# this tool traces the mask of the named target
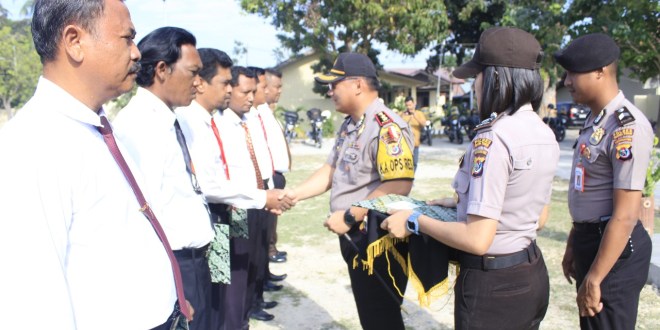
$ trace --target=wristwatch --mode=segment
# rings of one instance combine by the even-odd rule
[[[419,235],[419,226],[418,219],[421,214],[421,213],[417,211],[413,211],[407,220],[406,225],[407,230],[416,235]]]
[[[346,225],[352,228],[357,222],[355,218],[350,212],[350,208],[346,210],[344,214],[344,221]]]

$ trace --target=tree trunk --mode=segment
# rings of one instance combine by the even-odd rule
[[[652,195],[648,197],[642,197],[640,212],[640,218],[642,223],[644,227],[651,236],[653,236],[654,230],[654,219],[655,213],[654,200],[654,196]]]

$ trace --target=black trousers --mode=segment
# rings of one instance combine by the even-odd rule
[[[535,247],[536,254],[531,259],[518,265],[496,270],[486,270],[461,267],[454,289],[455,299],[455,329],[538,329],[541,322],[545,315],[549,302],[549,279],[547,269],[539,247]]]
[[[225,286],[224,290],[225,298],[221,313],[221,321],[223,325],[220,329],[230,330],[249,329],[249,309],[250,305],[245,305],[249,295],[249,285],[252,274],[250,273],[251,253],[253,249],[253,240],[251,236],[249,239],[241,238],[232,238],[230,242],[231,278],[231,283]],[[248,210],[247,214],[248,220],[248,226],[253,225],[259,221],[256,210]],[[223,289],[219,285],[213,284],[218,289]]]
[[[632,232],[629,244],[633,244],[629,255],[624,251],[601,284],[601,300],[603,304],[603,310],[594,317],[580,317],[580,329],[619,329],[623,330],[635,328],[640,293],[647,280],[649,271],[652,246],[651,239],[639,221]],[[579,231],[576,226],[573,237],[573,249],[576,274],[576,288],[580,287],[598,251],[601,241],[601,230],[585,230]]]
[[[339,238],[341,253],[348,267],[352,290],[356,304],[362,328],[366,330],[401,330],[405,329],[401,313],[401,305],[404,298],[398,294],[389,276],[387,260],[384,254],[374,260],[374,273],[379,273],[385,284],[381,283],[375,274],[369,275],[367,270],[363,269],[361,262],[353,269],[353,258],[358,254],[349,242],[342,235]],[[393,276],[401,293],[405,293],[407,282],[407,277],[390,252],[388,252],[391,267],[389,271]],[[367,243],[363,236],[352,230],[350,235],[360,251],[359,259],[366,259],[366,252]],[[399,251],[406,257],[407,249]],[[396,300],[388,291],[395,294]]]
[[[190,330],[205,330],[211,328],[211,278],[206,255],[207,247],[198,249],[189,249],[175,250],[174,253],[179,264],[182,276],[184,293],[186,298],[195,310],[194,319],[189,324]]]
[[[271,223],[276,216],[265,210],[250,210],[248,212],[254,212],[258,220],[248,224],[251,244],[251,254],[248,279],[248,296],[246,301],[246,305],[253,310],[261,310],[260,306],[263,301],[263,287],[267,277],[269,260],[268,259],[269,238],[268,233]]]
[[[276,246],[277,242],[277,217],[274,217],[270,224],[268,231],[269,243],[269,256],[275,255],[278,251]],[[282,173],[278,172],[274,172],[272,180],[275,188],[278,189],[284,189],[286,186],[286,178]]]

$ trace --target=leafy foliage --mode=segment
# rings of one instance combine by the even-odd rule
[[[41,69],[40,61],[33,44],[32,39],[29,20],[12,21],[0,16],[0,100],[4,109],[8,111],[11,118],[12,112],[11,108],[19,108],[27,101],[32,94],[36,85]]]
[[[321,55],[321,62],[312,68],[317,72],[323,71],[331,67],[336,54],[340,52],[351,51],[367,54],[379,66],[378,57],[379,51],[376,47],[382,45],[389,50],[396,51],[406,55],[414,55],[426,47],[433,40],[443,40],[448,23],[447,14],[443,1],[410,0],[406,1],[394,0],[368,1],[356,0],[295,0],[289,1],[267,0],[240,0],[241,5],[244,11],[273,19],[271,24],[283,32],[277,35],[284,48],[289,49],[294,55],[299,54],[304,50],[310,49]],[[328,90],[317,86],[314,90],[323,94]]]

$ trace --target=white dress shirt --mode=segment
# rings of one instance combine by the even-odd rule
[[[177,108],[175,112],[185,136],[196,171],[198,181],[208,203],[219,203],[232,205],[244,209],[259,209],[264,208],[266,201],[266,191],[240,184],[235,181],[238,173],[229,172],[229,181],[225,173],[225,164],[222,159],[219,145],[211,126],[212,115],[198,103],[194,100],[190,106]],[[236,143],[234,139],[223,141],[223,147],[226,151],[230,144]],[[220,130],[218,121],[215,126]]]
[[[150,204],[158,217],[168,238],[173,250],[203,247],[213,239],[214,233],[203,196],[195,193],[185,163],[182,150],[177,140],[174,124],[176,117],[173,111],[168,108],[166,104],[151,92],[143,88],[138,88],[136,95],[131,99],[127,106],[120,111],[113,124],[116,136],[122,141],[142,172],[145,182],[145,194],[151,196]]]
[[[0,309],[3,315],[2,329],[134,329],[144,330],[163,324],[172,312],[176,297],[171,265],[163,246],[150,223],[139,210],[137,199],[96,127],[101,125],[99,115],[47,79],[40,77],[34,96],[0,132],[0,153],[3,159],[0,163],[0,250],[3,267],[0,283]],[[141,182],[140,175],[125,148],[118,144],[137,181]]]
[[[241,124],[246,118],[240,119],[230,108],[223,111],[214,113],[214,117],[220,133],[223,142],[227,141],[229,142],[224,144],[226,156],[232,181],[236,181],[240,185],[253,188],[257,187],[255,170],[245,138],[245,131]],[[252,126],[248,127],[252,136]]]
[[[275,117],[267,103],[257,106],[257,112],[263,120],[266,133],[268,146],[271,153],[275,171],[282,173],[288,172],[290,167],[290,162],[288,146],[284,136],[282,127]]]
[[[263,180],[269,180],[269,185],[272,189],[272,180],[271,180],[274,169],[274,165],[272,159],[270,150],[266,138],[265,125],[262,125],[262,121],[260,120],[258,111],[256,108],[252,107],[250,111],[245,115],[252,140],[257,159]]]

